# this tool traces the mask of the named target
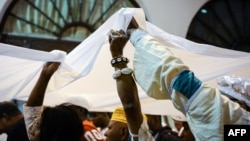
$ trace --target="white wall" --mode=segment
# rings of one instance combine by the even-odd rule
[[[191,21],[193,17],[203,4],[207,2],[209,0],[137,0],[141,7],[143,8],[146,15],[149,21],[167,32],[176,35],[183,37],[185,37]]]

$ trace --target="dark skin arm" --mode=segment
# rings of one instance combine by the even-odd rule
[[[130,35],[133,31],[134,30],[139,28],[139,26],[134,17],[133,16],[127,28],[127,33],[130,37]]]
[[[42,106],[46,90],[48,84],[50,79],[54,73],[58,68],[60,64],[61,63],[55,62],[46,62],[48,63],[44,64],[43,69],[41,72],[37,82],[36,83],[30,95],[26,104],[26,106],[34,107],[35,106]]]
[[[119,97],[123,106],[130,131],[134,134],[138,134],[138,131],[142,123],[143,119],[138,93],[137,87],[133,77],[132,74],[124,75],[123,73],[121,76],[116,79],[117,89]],[[128,37],[122,30],[118,31],[112,31],[110,32],[115,32],[117,33],[113,33],[118,35],[118,37],[112,38],[109,36],[110,45],[110,49],[112,57],[114,58],[118,56],[123,56],[123,50],[129,38]],[[121,69],[127,67],[127,63],[119,63],[114,66],[115,70]],[[134,139],[137,140],[137,138]]]

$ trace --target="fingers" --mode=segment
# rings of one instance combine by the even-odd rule
[[[44,69],[52,71],[54,71],[58,69],[61,63],[59,62],[47,62],[44,67]]]
[[[51,66],[59,67],[61,63],[59,62],[46,62],[45,65],[46,66],[48,67]]]
[[[108,37],[109,43],[111,43],[112,39],[111,34],[110,36],[110,32]]]
[[[135,29],[139,28],[139,26],[134,17],[133,16],[127,28],[127,30],[130,29]]]
[[[121,28],[119,31],[120,35],[121,34],[126,36],[125,30],[124,32]]]
[[[119,37],[120,38],[127,38],[128,37],[125,31],[124,31],[120,29],[119,31],[117,30],[115,30],[111,29],[109,33],[108,39],[109,37],[109,43],[113,42],[111,41]]]

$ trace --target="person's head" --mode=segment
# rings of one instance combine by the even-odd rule
[[[147,114],[147,123],[150,130],[153,136],[160,130],[162,129],[162,126],[161,115],[153,115]]]
[[[184,141],[194,141],[195,139],[191,131],[184,115],[177,115],[173,116],[173,115],[171,116],[174,122],[175,126],[176,127],[178,136],[180,136],[180,138]]]
[[[43,112],[41,117],[40,134],[40,141],[79,141],[80,139],[83,135],[83,129],[82,122],[79,117],[77,113],[71,108],[67,106],[63,105],[57,105],[59,106],[51,107],[46,107]]]
[[[183,115],[171,115],[172,120],[173,118],[175,129],[176,127],[176,129],[178,133],[181,129],[182,127],[183,129],[183,122],[187,121],[186,120],[185,116]]]
[[[107,127],[109,123],[110,119],[109,113],[107,112],[90,112],[89,115],[90,120],[93,122],[96,127],[100,127],[102,129]]]
[[[131,137],[129,131],[129,129],[127,123],[125,112],[123,108],[121,107],[117,107],[112,114],[110,121],[108,125],[108,129],[105,135],[107,137],[107,141],[118,141],[116,140],[123,141],[127,141],[131,140],[132,135]],[[143,119],[147,121],[147,117],[144,113],[143,115],[142,113]]]
[[[182,141],[182,139],[177,135],[179,134],[173,131],[168,128],[164,129],[164,128],[160,131],[159,132],[155,140],[156,141]]]
[[[12,127],[19,119],[23,117],[22,113],[21,112],[18,108],[13,102],[5,101],[4,102],[0,102],[0,134],[5,133],[9,130],[8,129]]]
[[[180,121],[173,119],[174,123],[174,125],[177,131],[179,132],[183,126],[183,124],[182,126],[183,121]]]
[[[67,106],[71,108],[75,111],[76,111],[76,112],[82,121],[86,119],[87,119],[88,113],[89,113],[88,109],[84,108],[85,107],[80,106],[70,103],[64,103],[60,105],[62,105]]]
[[[129,132],[125,115],[123,108],[117,108],[112,114],[111,118],[108,125],[108,129],[106,133],[105,134],[107,141],[129,141]]]

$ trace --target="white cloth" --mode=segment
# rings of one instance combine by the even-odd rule
[[[127,27],[132,17],[133,16],[142,21],[141,26],[145,25],[145,18],[141,19],[143,13],[142,9],[126,8],[128,9],[123,8],[116,13],[112,16],[99,28],[72,51],[66,56],[66,53],[61,51],[59,53],[55,51],[52,53],[28,49],[0,43],[1,49],[0,47],[1,70],[0,85],[5,87],[0,87],[0,97],[1,101],[7,100],[16,99],[26,100],[29,95],[30,91],[34,85],[33,85],[37,79],[41,69],[44,62],[51,61],[57,61],[62,62],[62,67],[55,74],[48,86],[48,91],[66,87],[69,83],[87,75],[91,70],[100,51],[104,46],[107,46],[107,35],[111,29],[121,29],[125,30]]]
[[[141,8],[123,8],[119,10],[94,32],[73,50],[69,54],[63,53],[60,55],[53,54],[49,52],[45,52],[22,48],[4,44],[0,44],[0,75],[0,101],[13,99],[26,100],[39,76],[43,63],[49,61],[59,61],[63,63],[59,69],[51,79],[48,88],[44,103],[52,106],[64,102],[71,102],[86,107],[91,110],[96,111],[108,111],[112,112],[115,108],[121,105],[117,92],[115,82],[112,77],[114,71],[110,64],[111,57],[109,49],[108,38],[108,34],[111,29],[126,29],[133,15],[141,27],[158,39],[163,44],[173,48],[174,54],[178,54],[181,58],[197,75],[203,81],[208,82],[216,87],[216,78],[221,75],[224,75],[228,73],[243,76],[249,76],[250,68],[250,54],[236,51],[228,50],[208,45],[194,43],[185,39],[168,33],[145,20],[145,16]],[[144,91],[139,88],[139,96],[141,101],[143,113],[171,115],[179,115],[181,113],[173,107],[172,103],[167,100],[155,100],[147,96]],[[131,60],[133,60],[134,53],[134,49],[129,42],[123,53]],[[169,111],[161,109],[162,105],[169,107]],[[131,68],[134,65],[132,61],[128,64]]]
[[[7,134],[3,133],[4,134],[0,134],[0,141],[6,141],[7,139]]]

